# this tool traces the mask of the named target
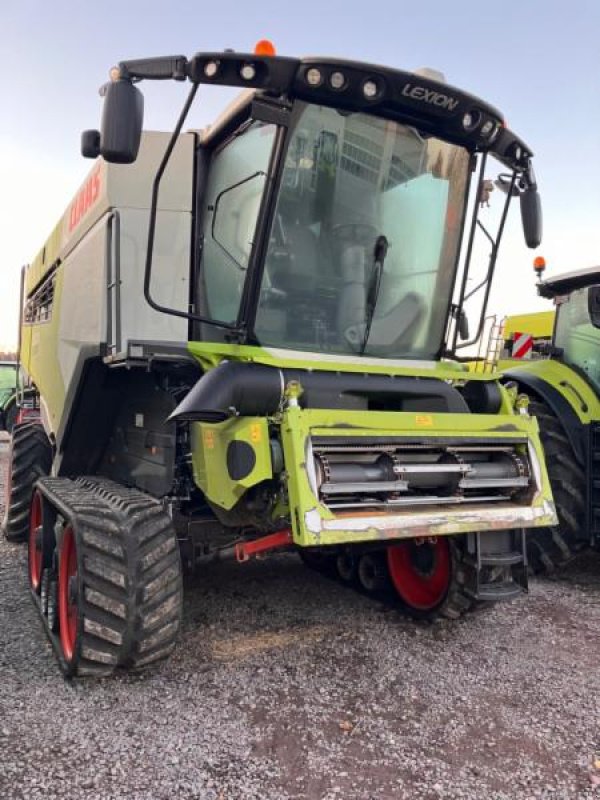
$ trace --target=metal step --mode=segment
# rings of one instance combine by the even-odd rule
[[[512,530],[496,541],[490,533],[485,534],[479,533],[472,536],[469,547],[468,568],[471,574],[468,591],[473,598],[480,601],[501,601],[511,599],[527,591],[527,560],[525,534],[524,530]]]
[[[480,556],[480,566],[510,566],[524,563],[524,557],[522,552],[514,551],[508,553],[496,554],[488,554]]]
[[[480,601],[502,601],[511,599],[522,594],[524,589],[513,580],[501,583],[480,583],[475,598]]]

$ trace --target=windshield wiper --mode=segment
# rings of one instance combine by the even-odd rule
[[[366,302],[366,318],[365,331],[362,345],[360,355],[364,355],[368,341],[380,290],[384,264],[389,245],[386,235],[379,235],[375,243],[374,251],[373,274],[367,291]]]

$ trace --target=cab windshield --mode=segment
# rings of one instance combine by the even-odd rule
[[[368,115],[309,105],[304,108],[290,138],[265,261],[254,332],[260,345],[333,354],[374,356],[388,358],[432,358],[439,352],[444,334],[457,259],[469,170],[469,152],[432,137],[423,137],[413,128]]]
[[[565,363],[583,373],[597,392],[600,392],[600,329],[594,327],[590,320],[588,306],[588,287],[575,291],[563,298],[557,298],[557,315],[554,336],[554,345],[562,350],[561,358]]]

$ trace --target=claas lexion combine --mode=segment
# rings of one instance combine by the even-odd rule
[[[487,156],[498,158],[507,192],[484,287],[487,295],[510,198],[519,194],[526,241],[537,247],[541,229],[539,202],[529,148],[506,127],[500,112],[481,100],[446,84],[439,73],[415,73],[331,58],[294,59],[266,52],[249,54],[222,52],[121,62],[104,91],[102,130],[83,133],[83,154],[97,159],[87,181],[33,263],[25,268],[20,359],[29,389],[36,391],[40,415],[14,427],[4,533],[11,540],[28,539],[31,591],[66,675],[106,674],[118,667],[139,668],[165,657],[174,648],[182,607],[182,568],[229,557],[239,560],[278,549],[296,549],[309,565],[335,569],[343,580],[396,597],[413,615],[457,617],[477,601],[514,597],[526,588],[525,530],[556,522],[536,422],[521,410],[516,393],[486,376],[469,375],[455,352],[470,341],[463,306]],[[188,80],[192,87],[173,135],[142,131],[143,99],[137,83],[154,79]],[[246,90],[208,130],[181,133],[199,85],[237,86]],[[463,238],[467,256],[458,266]]]

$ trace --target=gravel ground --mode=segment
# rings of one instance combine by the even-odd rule
[[[280,556],[243,566],[223,565],[187,581],[184,630],[177,651],[168,662],[141,676],[121,675],[101,681],[66,682],[61,676],[26,590],[26,549],[0,541],[0,798],[109,800],[238,800],[335,800],[470,798],[476,799],[543,798],[558,800],[600,797],[600,556],[588,557],[556,581],[533,580],[529,598],[471,614],[457,623],[419,624],[305,569],[294,556]],[[0,485],[6,460],[6,444],[0,443]]]

